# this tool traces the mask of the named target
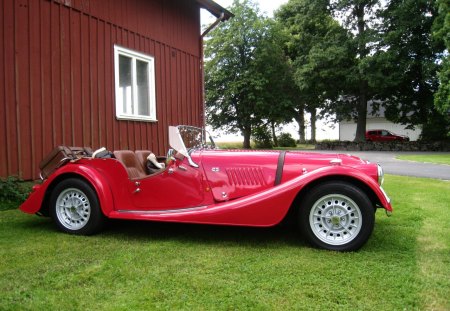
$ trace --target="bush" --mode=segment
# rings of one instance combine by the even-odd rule
[[[0,209],[16,208],[18,204],[20,204],[25,201],[29,194],[31,190],[31,183],[25,183],[20,179],[14,176],[10,176],[5,179],[0,179],[0,201],[4,204],[0,205]]]
[[[290,133],[281,133],[278,137],[278,143],[279,147],[296,147],[296,142],[294,138],[293,139]]]
[[[271,149],[273,146],[272,140],[272,136],[268,130],[264,127],[258,127],[254,129],[253,128],[252,135],[254,140],[255,146],[258,149]]]

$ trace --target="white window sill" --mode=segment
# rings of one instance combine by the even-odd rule
[[[137,116],[123,115],[119,115],[121,116],[116,116],[116,120],[134,121],[151,122],[158,122],[158,120],[154,118],[142,116]]]

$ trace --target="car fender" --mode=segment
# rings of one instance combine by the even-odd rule
[[[303,179],[304,183],[302,186],[302,189],[314,182],[321,179],[330,179],[334,178],[338,180],[341,179],[349,179],[349,178],[364,184],[369,188],[378,199],[381,206],[388,211],[392,213],[392,207],[390,201],[390,199],[380,185],[372,178],[366,174],[355,168],[350,167],[346,166],[331,166],[327,167],[320,168],[309,173],[302,175],[306,178]]]
[[[34,186],[32,191],[27,200],[20,206],[20,210],[26,213],[34,214],[39,212],[43,206],[46,195],[49,195],[48,191],[53,188],[54,184],[65,178],[74,177],[80,177],[86,180],[94,189],[96,193],[102,210],[107,217],[114,208],[114,200],[110,185],[106,178],[96,170],[93,166],[75,163],[69,163],[59,169],[41,184]]]

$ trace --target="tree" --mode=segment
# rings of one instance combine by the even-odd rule
[[[348,68],[345,91],[343,95],[334,107],[341,118],[353,118],[357,124],[355,141],[364,141],[367,121],[367,106],[369,101],[377,97],[379,90],[383,88],[384,80],[379,79],[377,66],[380,65],[374,60],[373,56],[378,50],[379,34],[377,29],[382,21],[377,14],[382,8],[379,0],[337,0],[333,2],[333,14],[340,19],[352,35],[352,48],[355,54],[353,65]]]
[[[296,119],[300,129],[300,137],[304,136],[303,109],[311,114],[311,139],[315,141],[315,129],[316,113],[318,108],[324,109],[330,100],[335,100],[341,92],[347,73],[347,68],[353,63],[354,55],[348,46],[349,38],[347,32],[332,18],[328,0],[290,0],[286,5],[282,6],[276,14],[276,18],[288,34],[286,45],[287,53],[292,59],[295,83],[298,88],[297,105],[294,106]]]
[[[265,105],[260,105],[258,113],[264,122],[261,127],[270,129],[272,138],[275,146],[278,146],[277,138],[275,128],[282,124],[292,122],[292,106],[296,96],[298,95],[295,88],[292,71],[292,66],[283,49],[283,44],[285,41],[285,34],[277,23],[272,20],[267,20],[268,26],[266,35],[260,47],[256,53],[255,61],[256,71],[264,76],[267,86],[260,91],[259,96],[264,99]],[[258,133],[264,132],[264,129],[260,129]]]
[[[436,108],[443,114],[448,116],[450,112],[450,58],[449,54],[450,50],[450,3],[446,0],[438,0],[438,15],[435,20],[433,26],[433,36],[435,40],[445,43],[446,53],[443,57],[442,64],[438,75],[440,84],[438,90],[435,94],[434,101]]]
[[[380,57],[388,60],[390,75],[396,78],[391,80],[391,84],[386,90],[390,97],[382,103],[386,108],[386,117],[392,121],[414,127],[418,125],[422,126],[422,139],[438,139],[445,138],[447,122],[437,111],[434,105],[434,94],[437,90],[439,85],[437,73],[442,52],[444,48],[441,42],[432,39],[432,28],[437,15],[437,7],[435,1],[423,0],[391,0],[381,16],[384,20],[383,33],[383,42],[385,51]]]
[[[250,137],[254,128],[262,126],[268,122],[282,122],[284,111],[284,106],[288,104],[288,100],[283,96],[282,88],[286,81],[284,74],[286,68],[281,48],[277,41],[277,31],[269,20],[259,14],[257,6],[248,0],[240,2],[235,0],[230,10],[234,13],[235,17],[226,23],[222,24],[210,33],[210,38],[206,41],[205,56],[207,60],[205,66],[205,76],[206,98],[208,113],[208,123],[215,128],[220,128],[231,133],[241,132],[244,137],[244,148],[250,148]]]

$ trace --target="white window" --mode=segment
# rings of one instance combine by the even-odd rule
[[[116,104],[116,117],[119,119],[148,121],[156,121],[155,79],[154,58],[150,56],[143,54],[115,45],[114,50],[115,78]]]

